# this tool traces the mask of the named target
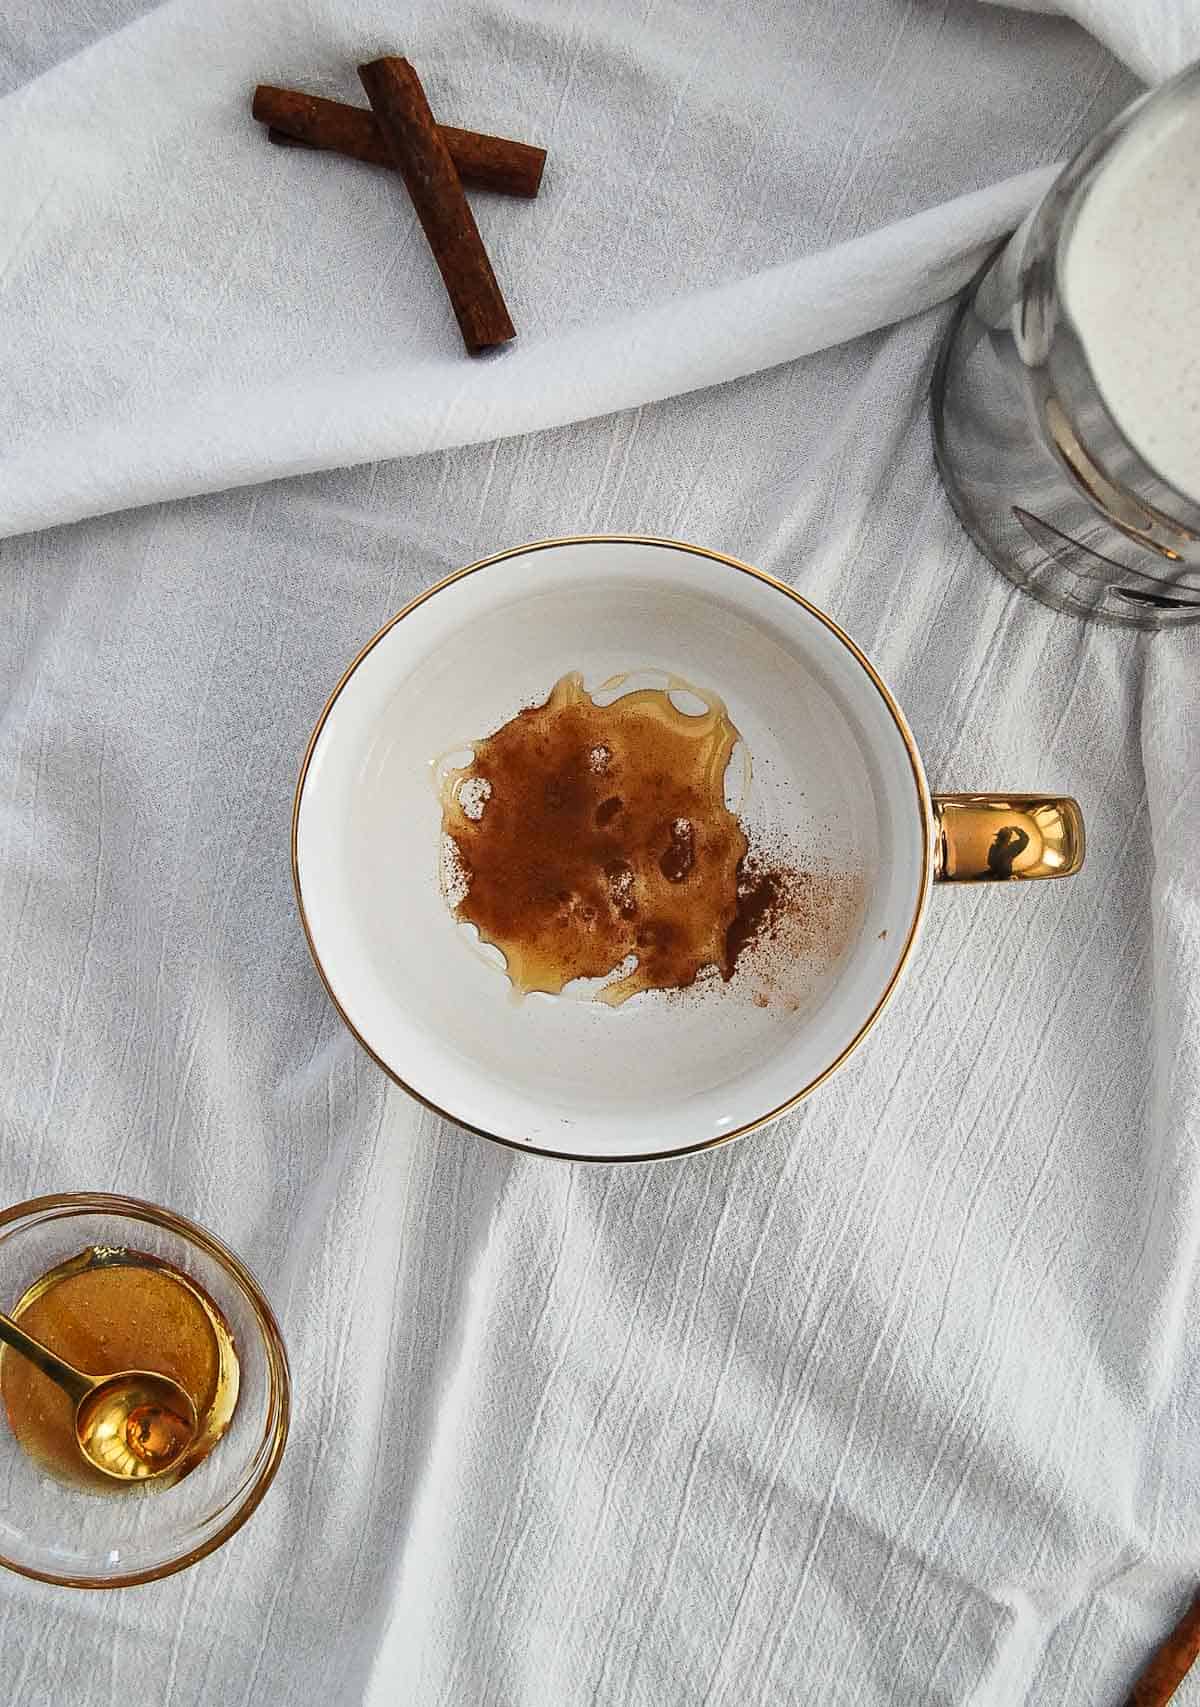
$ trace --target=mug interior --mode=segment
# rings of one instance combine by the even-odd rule
[[[336,691],[314,735],[298,789],[293,835],[294,873],[304,924],[321,974],[347,1023],[390,1075],[441,1113],[489,1137],[556,1155],[601,1160],[672,1155],[731,1138],[775,1116],[819,1082],[857,1043],[890,993],[915,938],[930,883],[928,799],[919,759],[897,706],[848,638],[789,589],[734,561],[674,543],[622,538],[550,542],[476,564],[417,600],[365,648]],[[753,1000],[738,975],[681,993],[642,992],[616,1008],[570,995],[512,997],[499,953],[485,950],[448,909],[439,881],[442,812],[434,781],[438,762],[494,731],[525,705],[540,703],[566,671],[579,670],[589,690],[626,671],[645,681],[676,676],[723,698],[751,756],[749,785],[737,805],[754,847],[835,880],[846,905],[836,944],[799,967],[782,1000]],[[744,774],[734,758],[728,785],[736,800]]]

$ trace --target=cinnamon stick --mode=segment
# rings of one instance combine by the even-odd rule
[[[392,156],[372,111],[319,96],[268,85],[257,86],[252,103],[252,117],[269,127],[268,138],[276,144],[323,150],[394,170]],[[521,142],[449,126],[437,126],[463,185],[531,199],[538,194],[546,158],[546,151]]]
[[[441,274],[468,351],[474,354],[510,340],[516,333],[450,154],[435,122],[416,72],[404,58],[386,57],[359,67],[359,75],[396,167],[404,181]]]
[[[1200,1591],[1198,1591],[1187,1610],[1140,1675],[1123,1707],[1163,1707],[1172,1697],[1200,1653]]]

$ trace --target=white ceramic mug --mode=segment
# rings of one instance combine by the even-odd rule
[[[686,1153],[730,1140],[778,1117],[829,1076],[861,1041],[892,994],[913,951],[934,879],[985,881],[1069,875],[1083,863],[1083,821],[1074,800],[1029,795],[931,796],[912,735],[890,690],[864,655],[830,619],[783,583],[725,556],[670,541],[608,536],[540,542],[472,564],[420,595],[367,644],[333,691],[304,757],[293,813],[293,871],[301,918],[317,968],[342,1018],[381,1067],[421,1102],[472,1131],[507,1144],[569,1159],[642,1160]],[[721,695],[754,760],[748,815],[774,845],[835,862],[862,877],[856,927],[799,1005],[759,1007],[715,989],[692,1000],[646,992],[615,1008],[593,1001],[535,995],[513,1002],[502,966],[489,964],[448,908],[439,883],[441,808],[430,770],[440,755],[489,735],[572,669],[592,687],[623,671],[663,671]]]

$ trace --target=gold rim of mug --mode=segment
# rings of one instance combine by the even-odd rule
[[[385,1075],[421,1105],[465,1131],[516,1151],[570,1162],[627,1163],[656,1161],[693,1154],[729,1143],[775,1121],[818,1088],[848,1059],[878,1019],[894,992],[912,952],[931,889],[933,820],[930,794],[914,738],[891,691],[865,654],[832,619],[782,580],[725,554],[673,539],[627,534],[595,534],[543,539],[485,557],[446,576],[413,598],[366,643],[344,672],[324,706],[305,750],[294,797],[291,837],[292,876],[299,916],[312,960],[334,1008],[350,1033]],[[334,991],[317,950],[305,908],[298,858],[298,824],[309,766],[326,723],[338,699],[365,658],[404,619],[444,589],[477,572],[544,549],[593,543],[650,546],[681,551],[721,564],[766,584],[813,615],[851,654],[880,695],[902,739],[907,752],[923,827],[921,880],[902,953],[870,1014],[851,1040],[821,1072],[778,1105],[727,1133],[656,1151],[618,1156],[588,1156],[551,1149],[471,1123],[422,1094],[372,1048],[350,1019]]]

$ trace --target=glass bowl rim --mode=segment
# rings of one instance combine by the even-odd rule
[[[0,1551],[0,1566],[28,1579],[65,1587],[108,1590],[158,1581],[191,1566],[223,1545],[251,1517],[273,1481],[287,1441],[291,1407],[290,1369],[284,1340],[274,1313],[259,1284],[241,1259],[220,1238],[186,1216],[145,1200],[119,1194],[92,1192],[68,1192],[37,1196],[0,1210],[0,1243],[14,1221],[67,1218],[69,1212],[115,1215],[160,1226],[200,1249],[228,1273],[246,1297],[258,1321],[266,1354],[269,1401],[265,1431],[250,1464],[261,1456],[263,1442],[268,1448],[244,1499],[220,1527],[198,1545],[158,1565],[105,1577],[53,1572],[16,1561]]]

